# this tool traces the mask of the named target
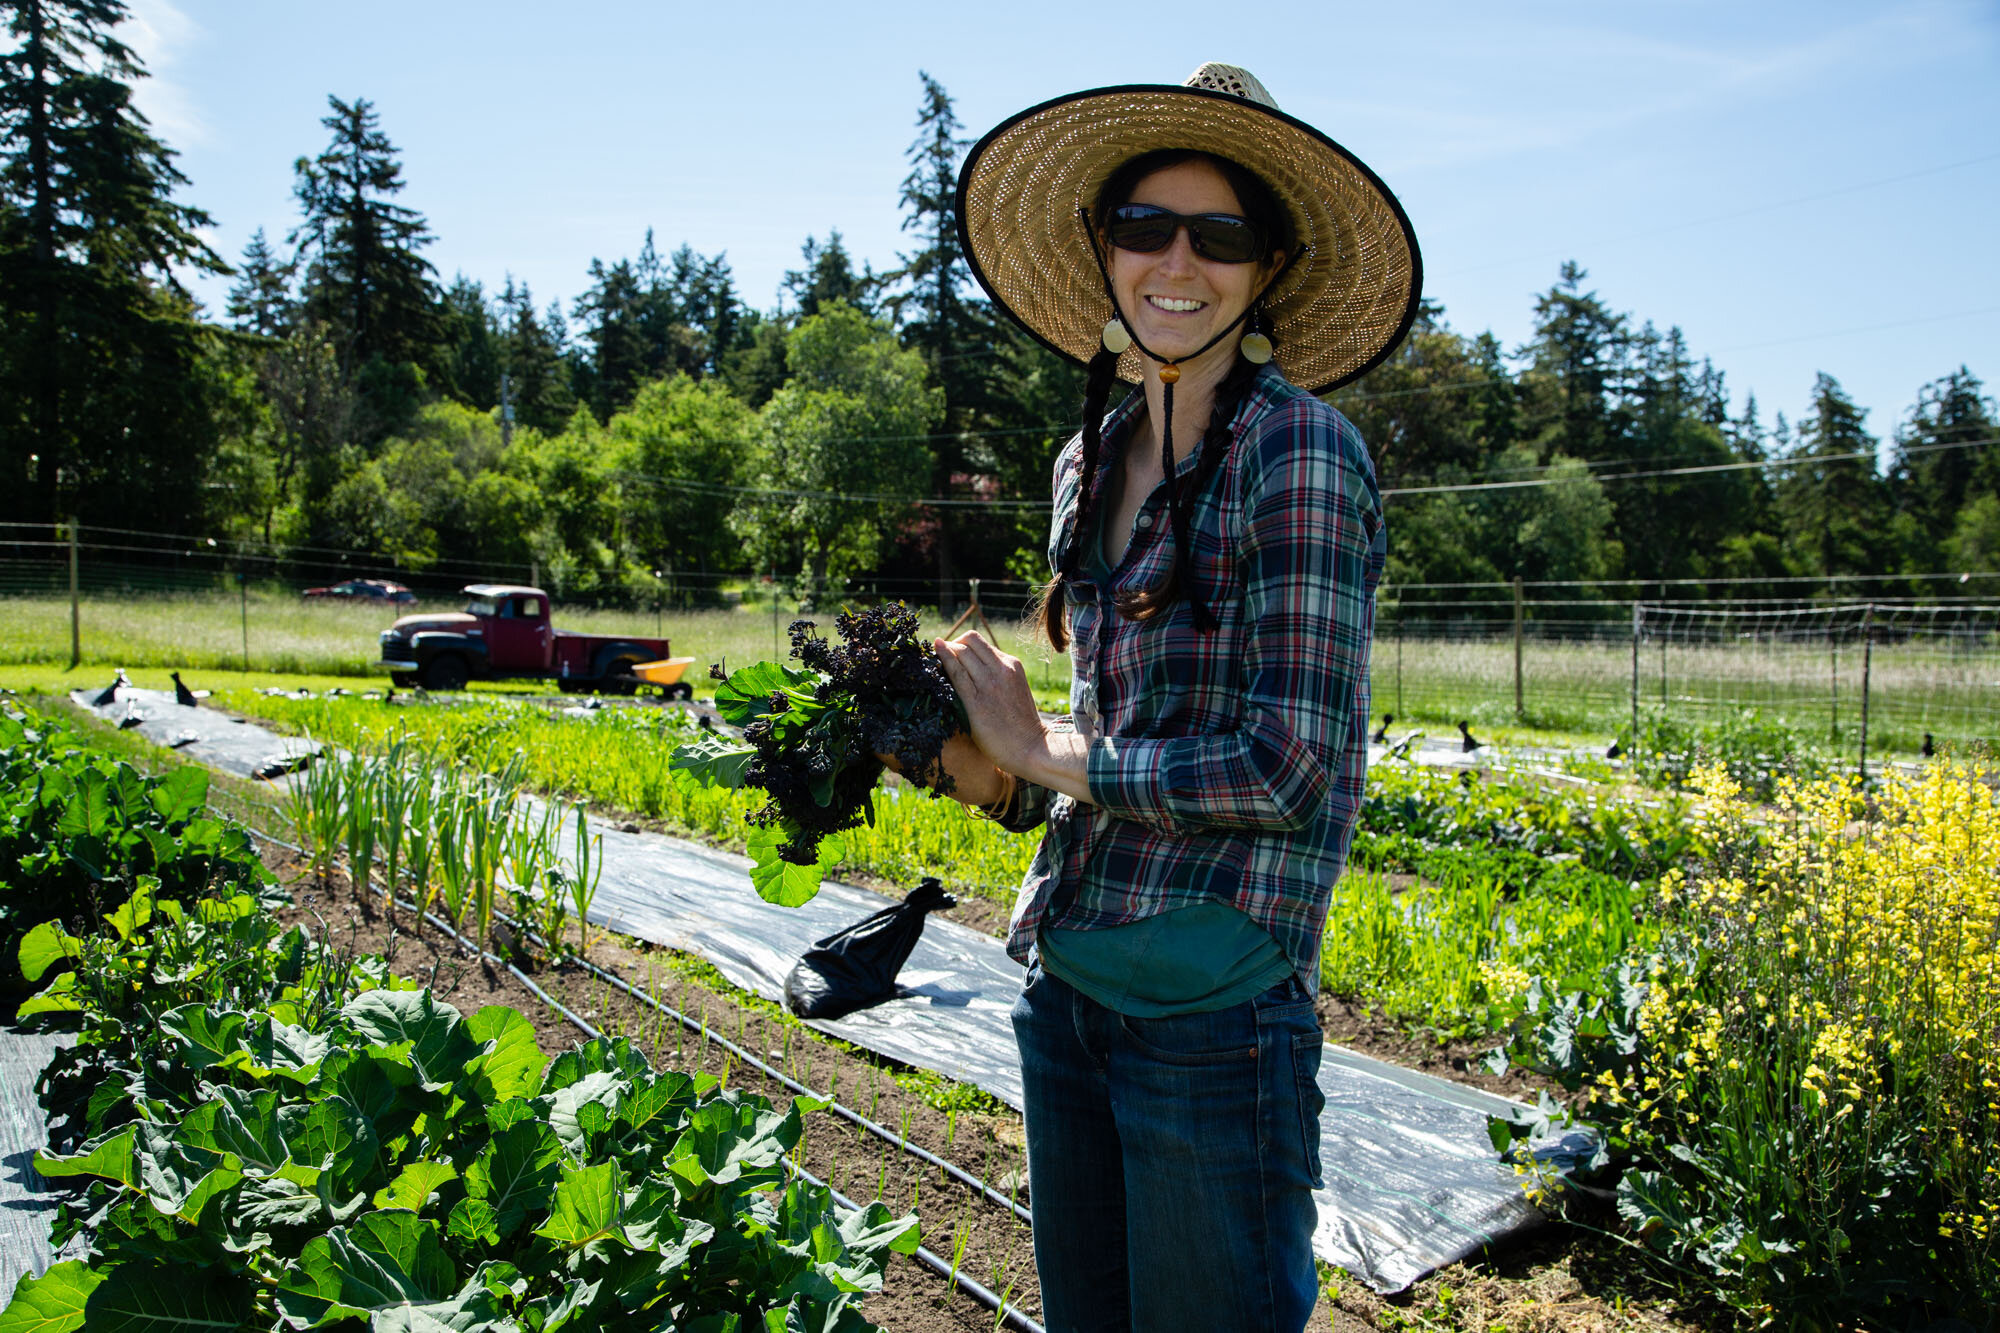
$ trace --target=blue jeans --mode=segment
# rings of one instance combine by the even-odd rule
[[[1226,1011],[1151,1019],[1121,1016],[1079,993],[1035,964],[1012,1014],[1024,1075],[1030,1195],[1045,1325],[1051,1333],[1183,1329],[1217,1333],[1295,1333],[1306,1325],[1317,1299],[1317,1281],[1310,1247],[1317,1214],[1311,1192],[1320,1182],[1319,1117],[1324,1102],[1316,1082],[1323,1040],[1311,1000],[1295,978]]]

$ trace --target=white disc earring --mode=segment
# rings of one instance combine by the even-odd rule
[[[1132,337],[1120,319],[1115,316],[1105,324],[1101,333],[1101,342],[1106,351],[1114,355],[1121,355],[1132,346]]]
[[[1274,354],[1273,344],[1261,330],[1261,311],[1252,310],[1245,333],[1239,341],[1239,352],[1244,359],[1254,365],[1262,365],[1270,362]]]

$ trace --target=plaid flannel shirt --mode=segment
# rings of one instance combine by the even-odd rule
[[[1146,499],[1108,589],[1079,577],[1068,582],[1072,668],[1071,714],[1060,723],[1087,737],[1090,804],[1025,783],[1003,822],[1019,832],[1043,824],[1045,835],[1016,902],[1008,948],[1024,964],[1043,925],[1086,929],[1118,925],[1205,900],[1229,901],[1273,935],[1310,991],[1317,989],[1319,945],[1333,887],[1343,870],[1364,785],[1374,596],[1386,553],[1386,535],[1372,461],[1351,423],[1267,366],[1234,417],[1231,453],[1196,503],[1186,534],[1196,583],[1220,624],[1212,634],[1197,631],[1187,599],[1147,622],[1128,620],[1110,606],[1113,592],[1155,586],[1172,553],[1163,486]],[[1059,454],[1049,559],[1059,561],[1074,519],[1080,470],[1080,435]],[[1135,392],[1105,422],[1099,484],[1119,456],[1145,400]],[[1192,472],[1193,450],[1178,448],[1177,480]]]

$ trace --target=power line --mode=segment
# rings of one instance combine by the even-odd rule
[[[1926,573],[1798,575],[1646,578],[1543,580],[1524,580],[1521,586],[1526,589],[1629,587],[1639,589],[1648,587],[1768,585],[1819,584],[1874,582],[1968,581],[1974,579],[2000,579],[2000,571]],[[1512,581],[1384,583],[1381,588],[1399,593],[1409,590],[1451,590],[1494,589],[1511,593]]]
[[[1875,450],[1832,454],[1797,454],[1776,458],[1601,475],[1589,478],[1600,484],[1635,480],[1784,468],[1838,462],[1876,459]],[[1532,488],[1562,484],[1582,478],[1542,477],[1522,480],[1474,482],[1415,487],[1384,488],[1383,497],[1407,495],[1438,494]],[[1910,454],[2000,444],[2000,436],[1976,440],[1902,446],[1903,453]]]
[[[1044,512],[1050,505],[1048,499],[1014,500],[947,497],[915,497],[882,493],[824,491],[798,488],[750,487],[624,471],[606,474],[621,479],[713,496],[741,495],[777,499],[806,499],[848,503],[895,504],[944,508]],[[1776,458],[1590,476],[1599,483],[1770,469],[1876,458],[1874,450],[1847,453],[1793,455]],[[1544,476],[1513,480],[1497,480],[1383,488],[1383,497],[1534,488],[1580,480],[1575,477]],[[1984,446],[2000,442],[2000,436],[1976,440],[1900,446],[1905,454]],[[1584,466],[1610,466],[1638,460],[1613,460]]]

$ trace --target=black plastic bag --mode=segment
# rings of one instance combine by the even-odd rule
[[[804,954],[785,979],[786,1007],[803,1018],[835,1019],[897,995],[897,977],[921,935],[927,913],[956,906],[956,898],[945,892],[937,878],[926,878],[904,900],[814,943],[815,947]]]

